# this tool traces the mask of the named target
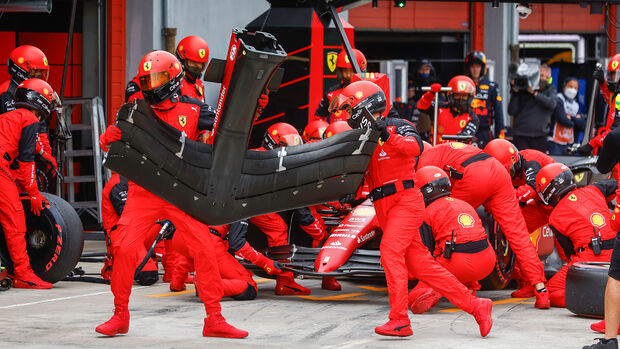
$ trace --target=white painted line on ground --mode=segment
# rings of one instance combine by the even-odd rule
[[[5,306],[0,306],[0,309],[6,309],[25,306],[33,305],[52,302],[72,299],[85,297],[92,296],[101,295],[111,293],[111,291],[107,291],[91,293],[73,296],[56,298],[43,300],[39,301],[26,303],[16,304]],[[132,292],[133,291],[149,287],[151,286],[140,286],[132,288]]]

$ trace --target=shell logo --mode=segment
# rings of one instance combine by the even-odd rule
[[[178,63],[176,61],[174,64],[175,69],[179,69],[180,67]]]
[[[600,228],[606,225],[605,219],[603,215],[599,213],[593,213],[590,218],[591,223],[595,226]]]
[[[46,88],[44,88],[43,91],[45,95],[48,95],[49,94],[49,90]]]
[[[19,57],[18,59],[18,63],[22,64],[24,62],[24,58],[23,57]]]
[[[513,153],[514,155],[515,151],[513,147],[509,147],[509,151],[512,155]]]
[[[568,198],[569,201],[576,202],[577,200],[577,196],[575,194],[571,194]]]
[[[458,217],[458,223],[464,228],[468,228],[473,226],[475,221],[473,217],[470,215],[466,213],[460,213]]]
[[[143,64],[143,70],[146,72],[150,71],[151,67],[152,67],[152,63],[149,61],[148,61]]]
[[[274,136],[278,134],[278,131],[277,130],[273,130],[272,132],[272,136],[273,134]]]
[[[328,131],[325,137],[326,138],[328,138],[332,136],[332,132],[330,131],[329,133]]]
[[[355,94],[355,96],[357,99],[361,99],[363,96],[363,92],[359,91],[358,90]]]
[[[205,49],[199,49],[198,53],[199,53],[200,58],[204,58],[206,54],[206,53]]]
[[[184,46],[182,45],[180,45],[178,49],[178,51],[183,51],[184,50]]]
[[[464,128],[466,124],[466,120],[460,120],[459,125],[461,128]]]
[[[614,71],[618,66],[618,61],[612,61],[612,62],[611,66]]]
[[[545,177],[542,177],[540,181],[542,185],[543,184],[544,185],[547,181]]]
[[[458,142],[450,142],[449,145],[451,148],[456,149],[462,149],[466,147],[466,144]]]

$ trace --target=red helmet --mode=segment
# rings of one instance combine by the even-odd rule
[[[571,170],[566,165],[559,163],[552,163],[543,167],[538,173],[536,180],[536,189],[541,200],[547,205],[555,206],[565,195],[576,187],[574,180],[574,176]]]
[[[385,94],[381,88],[375,83],[365,80],[360,80],[350,84],[342,90],[339,96],[334,98],[330,107],[330,111],[338,109],[346,111],[349,115],[348,123],[353,128],[359,128],[361,120],[356,119],[355,115],[359,116],[362,109],[365,108],[372,114],[381,113],[386,110],[386,99]]]
[[[615,91],[619,80],[620,80],[620,53],[619,53],[610,58],[607,69],[607,75],[606,80],[609,91]]]
[[[506,169],[510,173],[513,178],[516,174],[516,169],[515,165],[520,161],[519,153],[516,147],[510,142],[504,139],[493,139],[485,146],[484,151],[499,161]]]
[[[448,175],[441,169],[435,166],[425,166],[416,171],[416,186],[419,187],[423,195],[425,204],[427,206],[434,201],[439,198],[451,195],[451,184]]]
[[[280,147],[293,146],[303,144],[303,142],[296,128],[290,124],[286,123],[277,123],[271,126],[270,126],[265,134],[262,145],[266,149],[274,149]]]
[[[468,52],[465,58],[465,62],[466,74],[470,74],[468,67],[473,64],[480,64],[481,66],[481,75],[485,75],[486,73],[486,66],[487,62],[486,60],[486,56],[483,52],[473,50],[475,51],[472,51]]]
[[[465,113],[469,111],[473,98],[475,94],[476,90],[475,84],[472,79],[463,75],[459,75],[452,78],[448,83],[448,87],[452,88],[452,91],[448,92],[448,99],[450,106],[460,113]],[[469,96],[465,99],[460,99],[454,98],[456,94],[466,94]]]
[[[336,68],[352,68],[352,65],[347,54],[344,49],[338,53],[336,64]],[[362,72],[366,71],[367,67],[367,61],[363,53],[357,49],[353,49],[354,55],[359,67]]]
[[[45,55],[39,48],[29,45],[23,45],[16,48],[10,53],[8,61],[8,72],[17,83],[20,83],[25,80],[32,78],[38,78],[47,80],[49,75],[49,65]]]
[[[144,56],[139,65],[138,76],[140,88],[146,100],[151,104],[158,104],[168,99],[176,94],[181,85],[183,73],[180,62],[171,54],[165,51],[157,50],[149,53]]]
[[[60,102],[58,97],[50,85],[46,81],[36,78],[32,78],[23,81],[16,89],[15,96],[15,106],[35,110],[39,115],[40,113],[41,120],[47,119],[55,108],[60,106]]]
[[[337,134],[352,129],[346,121],[336,121],[328,126],[325,130],[324,135],[323,133],[323,138],[326,139]]]
[[[330,125],[326,121],[319,119],[311,122],[306,126],[301,136],[304,142],[308,143],[314,141],[323,139],[323,135],[326,129]]]
[[[209,48],[206,42],[201,38],[197,36],[188,36],[181,40],[178,44],[176,51],[176,55],[181,62],[184,70],[187,75],[194,80],[200,78],[205,67],[209,59]],[[187,62],[188,60],[203,64],[197,65],[191,65]]]

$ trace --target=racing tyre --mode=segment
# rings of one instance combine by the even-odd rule
[[[27,250],[33,271],[46,282],[54,283],[66,277],[76,266],[82,253],[84,242],[83,226],[75,210],[65,201],[59,197],[48,193],[43,193],[49,204],[50,208],[43,211],[41,216],[35,216],[30,210],[30,202],[22,199],[26,220],[27,230],[26,234]],[[0,257],[7,269],[12,270],[12,266],[4,239],[4,235],[0,233]]]
[[[496,253],[497,261],[495,268],[487,277],[480,281],[481,286],[483,290],[495,290],[504,289],[510,282],[515,265],[515,257],[514,253],[510,248],[505,236],[499,226],[494,220],[491,214],[487,213],[481,206],[477,211],[489,238],[490,243]]]
[[[567,273],[565,288],[565,296],[566,308],[570,311],[576,314],[591,317],[604,317],[604,296],[608,277],[609,263],[601,262],[580,262],[572,265],[569,269]]]

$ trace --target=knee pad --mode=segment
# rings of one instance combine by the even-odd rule
[[[139,284],[143,286],[148,286],[152,285],[158,281],[159,279],[158,271],[157,270],[151,271],[145,271],[143,270],[136,275],[135,279],[138,283]]]
[[[257,291],[256,287],[248,283],[248,287],[240,294],[232,296],[230,297],[236,300],[252,300],[256,298],[257,296]]]

